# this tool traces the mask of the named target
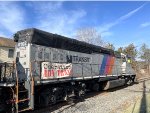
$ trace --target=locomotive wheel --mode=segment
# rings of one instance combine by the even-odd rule
[[[97,93],[100,89],[100,85],[97,83],[95,83],[92,88],[93,91],[97,91]]]
[[[49,100],[49,104],[56,104],[57,101],[56,96],[57,95],[53,94],[51,95],[50,93],[48,100]]]
[[[42,107],[46,107],[53,104],[56,104],[57,100],[56,99],[56,95],[52,94],[42,94],[41,97],[40,106]]]
[[[83,89],[76,91],[74,93],[77,98],[83,97],[85,94],[85,90],[81,90]]]
[[[85,94],[86,86],[83,82],[83,84],[81,84],[77,87],[79,88],[76,88],[76,91],[75,89],[74,93],[77,98],[83,97]]]
[[[65,92],[63,97],[63,101],[67,101],[69,97],[68,96],[67,92]]]
[[[43,107],[47,107],[48,105],[48,101],[49,103],[48,99],[48,95],[46,94],[41,94],[40,102],[40,106]]]
[[[132,77],[132,81],[134,84],[135,80],[135,77]]]

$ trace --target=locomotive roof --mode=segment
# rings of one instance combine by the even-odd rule
[[[102,53],[107,54],[114,55],[114,51],[109,49],[108,49],[98,46],[81,41],[75,40],[77,39],[67,38],[67,37],[56,34],[51,33],[47,32],[34,28],[29,28],[31,29],[27,29],[19,31],[14,35],[14,41],[16,42],[21,41],[25,41],[25,40],[29,43],[45,46],[51,47],[64,49],[67,50],[80,52],[87,53]]]

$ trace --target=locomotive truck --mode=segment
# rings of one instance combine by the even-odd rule
[[[0,111],[4,113],[5,112],[17,113],[29,110],[33,110],[37,107],[45,107],[56,103],[59,101],[67,101],[70,95],[74,94],[77,97],[82,97],[86,92],[86,90],[90,90],[94,91],[105,90],[116,87],[124,85],[130,82],[134,82],[135,77],[135,73],[131,66],[132,65],[128,62],[129,58],[128,56],[121,53],[117,53],[112,50],[80,41],[55,34],[49,33],[35,28],[32,28],[19,31],[14,35],[14,40],[16,44],[15,50],[16,58],[11,68],[7,63],[0,64]],[[11,69],[11,71],[7,70]]]

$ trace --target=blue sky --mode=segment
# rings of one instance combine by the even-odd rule
[[[46,31],[63,35],[74,38],[77,30],[81,28],[88,27],[92,27],[96,29],[100,33],[103,40],[110,43],[114,44],[116,48],[121,47],[127,46],[128,44],[133,43],[138,47],[143,43],[150,45],[150,2],[133,2],[127,1],[123,2],[104,2],[100,1],[94,2],[87,2],[75,1],[73,2],[0,2],[0,36],[4,36],[10,38],[11,38],[13,34],[17,31],[22,29],[35,27]]]

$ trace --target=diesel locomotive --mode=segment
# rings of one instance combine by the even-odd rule
[[[85,95],[87,90],[95,91],[104,90],[124,85],[129,83],[134,82],[136,75],[130,63],[130,58],[126,55],[121,53],[117,53],[112,50],[104,48],[100,46],[93,45],[88,43],[69,38],[56,34],[50,33],[34,28],[18,31],[14,36],[14,41],[16,42],[15,51],[15,61],[11,66],[7,63],[0,64],[0,112],[5,113],[16,113],[25,111],[29,110],[33,110],[37,107],[45,107],[56,103],[59,101],[67,101],[70,95],[75,94],[73,95],[80,98]]]

